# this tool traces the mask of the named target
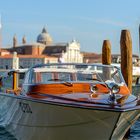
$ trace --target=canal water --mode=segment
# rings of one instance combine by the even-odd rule
[[[140,140],[140,117],[135,124],[131,127],[131,130],[130,133],[131,131],[130,135],[129,140]]]

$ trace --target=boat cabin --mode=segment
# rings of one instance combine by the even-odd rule
[[[20,72],[18,71],[10,71],[7,75],[11,76],[12,78],[12,86],[11,88],[7,87],[3,89],[2,90],[3,93],[13,94],[17,96],[22,96],[36,99],[51,100],[57,98],[61,99],[65,98],[69,98],[69,100],[71,100],[75,99],[79,101],[82,100],[88,101],[92,100],[102,100],[100,102],[105,102],[103,101],[104,99],[106,103],[107,102],[109,97],[111,101],[120,102],[119,99],[124,98],[122,97],[127,97],[130,93],[125,83],[120,70],[118,67],[98,64],[81,64],[61,63],[53,64],[55,63],[51,64],[42,64],[34,66],[27,70],[25,75],[24,80],[22,78],[22,84],[19,86],[17,78],[18,79]]]
[[[119,92],[123,94],[128,94],[128,90],[122,77],[120,71],[117,67],[109,66],[96,65],[78,64],[52,64],[50,65],[39,65],[31,68],[27,72],[24,80],[22,94],[29,95],[35,95],[32,93],[54,94],[83,93],[92,93],[94,92],[99,93],[103,93],[105,94],[110,92],[110,90],[108,86],[109,83],[113,83],[119,85],[120,89]]]

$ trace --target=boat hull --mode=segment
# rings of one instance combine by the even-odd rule
[[[125,134],[132,124],[138,118],[139,114],[139,110],[134,110],[126,112],[112,111],[101,109],[103,110],[99,110],[95,108],[83,108],[62,104],[47,102],[40,102],[35,100],[23,98],[12,96],[4,95],[0,95],[0,100],[1,104],[0,109],[1,114],[0,117],[0,125],[4,127],[19,140],[58,140],[94,140],[92,139],[99,140],[108,140],[110,139],[115,140],[122,139]]]

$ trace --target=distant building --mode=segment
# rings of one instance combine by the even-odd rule
[[[17,56],[19,59],[19,65],[18,63],[19,68],[28,68],[35,65],[35,64],[48,63],[57,63],[58,59],[56,57],[52,57],[48,56],[50,57],[43,55],[39,56],[37,55],[31,56],[33,55],[17,55]],[[2,57],[4,56],[0,56],[0,69],[12,69],[13,67],[13,55],[5,55],[7,56]]]
[[[102,54],[98,54],[89,52],[83,52],[83,62],[86,63],[102,63]],[[111,56],[112,58],[111,63],[117,63],[117,64],[121,63],[121,55],[119,54],[112,54]],[[138,64],[140,67],[140,63],[139,56],[137,55],[133,54],[132,59],[133,64],[136,65]]]
[[[113,54],[112,57],[112,63],[121,63],[121,55],[119,54]],[[133,64],[136,64],[138,62],[139,56],[134,54],[132,56],[132,60]]]
[[[83,52],[83,62],[86,63],[101,63],[102,61],[102,56],[103,55],[94,53],[88,52]]]
[[[19,59],[19,67],[27,68],[34,65],[34,64],[45,63],[54,63],[59,62],[60,59],[64,61],[61,62],[71,63],[73,62],[82,63],[83,61],[83,55],[80,51],[80,43],[75,40],[70,41],[72,42],[62,43],[53,43],[53,39],[52,38],[47,31],[45,27],[41,30],[43,31],[37,36],[37,39],[35,43],[28,44],[26,41],[26,37],[24,36],[22,39],[22,44],[18,45],[18,43],[16,35],[14,35],[13,40],[13,46],[9,48],[2,48],[0,51],[0,68],[10,68],[12,67],[12,63],[13,53],[16,52],[17,52],[17,56]]]

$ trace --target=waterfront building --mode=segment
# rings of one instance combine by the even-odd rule
[[[32,43],[27,43],[25,35],[24,36],[22,39],[22,44],[19,45],[18,42],[16,35],[14,35],[13,40],[13,46],[8,48],[1,48],[0,53],[0,68],[12,68],[13,63],[12,61],[13,57],[13,53],[16,52],[19,59],[19,67],[23,68],[27,68],[34,65],[34,64],[47,63],[55,63],[59,62],[72,63],[74,62],[81,63],[83,62],[83,55],[80,51],[80,43],[74,39],[71,41],[70,42],[54,43],[52,38],[45,27],[41,30],[43,31],[37,36],[36,42]]]
[[[35,64],[48,63],[56,63],[58,62],[58,58],[50,56],[43,55],[37,56],[39,55],[17,55],[17,59],[19,59],[16,61],[20,63],[16,65],[20,66],[18,67],[21,68],[28,68],[35,65]],[[10,54],[12,55],[0,56],[0,69],[10,69],[14,68],[13,65],[13,60],[14,62],[13,58],[14,60],[14,55]]]

